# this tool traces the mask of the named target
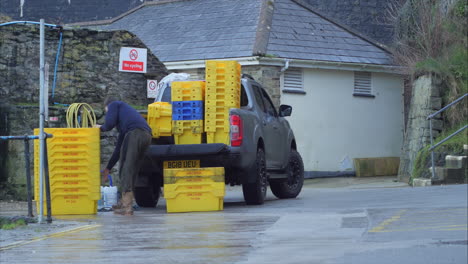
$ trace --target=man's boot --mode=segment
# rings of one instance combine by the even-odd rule
[[[112,210],[121,209],[122,207],[122,199],[119,199],[118,203],[114,205],[112,205]]]
[[[119,209],[114,210],[114,214],[127,215],[133,215],[133,206],[132,208],[133,202],[133,192],[125,192],[122,197],[121,201],[122,207]]]

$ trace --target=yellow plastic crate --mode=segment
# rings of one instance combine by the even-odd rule
[[[163,173],[164,177],[164,184],[186,183],[219,182],[224,183],[224,178],[225,172],[224,167],[206,167],[204,168],[193,168],[171,169],[164,169]]]
[[[172,101],[199,101],[203,100],[205,92],[205,85],[206,85],[204,81],[178,81],[176,82],[172,82],[171,87],[171,95]]]
[[[209,84],[211,84],[208,82],[207,84],[206,90],[206,94],[218,94],[222,93],[233,94],[239,94],[239,96],[241,92],[241,88],[240,83],[237,85],[232,85],[228,86],[216,83],[214,83],[211,85],[207,85]]]
[[[164,192],[167,193],[184,193],[188,191],[193,192],[219,191],[222,191],[220,192],[224,197],[225,193],[225,189],[226,185],[224,182],[205,182],[201,181],[203,182],[195,182],[197,183],[191,182],[182,183],[168,184],[164,184]]]
[[[216,211],[223,210],[224,189],[220,190],[201,191],[199,192],[186,190],[188,191],[172,192],[164,192],[164,197],[166,201],[167,212],[171,213],[174,212],[185,212],[208,211]]]
[[[227,106],[207,106],[209,105],[205,106],[205,116],[207,113],[214,114],[219,114],[217,113],[229,115],[230,111],[230,109],[232,109],[235,107]],[[211,118],[213,117],[208,117]]]
[[[74,215],[97,214],[97,199],[91,199],[88,195],[66,194],[58,195],[52,196],[51,203],[51,215]],[[46,198],[44,194],[44,198],[43,209],[44,215],[48,215],[47,214]],[[37,212],[39,215],[39,202],[36,198]]]
[[[82,176],[82,177],[73,180],[64,178],[49,178],[49,181],[51,194],[61,193],[63,189],[70,189],[66,192],[72,192],[71,188],[72,189],[79,189],[78,193],[85,195],[89,195],[95,199],[100,200],[100,181],[99,177],[95,177],[95,179],[89,180]],[[36,200],[39,199],[39,180],[37,176],[34,181],[34,196]],[[45,189],[45,179],[44,181],[44,191]]]
[[[100,196],[100,130],[97,128],[46,128],[44,132],[53,134],[53,138],[47,139],[47,145],[49,172],[50,189],[53,200],[60,195],[77,194],[85,196],[89,199],[99,200]],[[34,168],[35,198],[37,201],[39,197],[39,140],[34,141]],[[33,131],[36,135],[40,132],[38,128]],[[77,193],[72,190],[78,189],[81,190]]]
[[[47,139],[47,145],[55,145],[78,144],[85,144],[92,145],[100,143],[100,128],[45,128],[44,130],[45,132],[53,135],[53,137]],[[39,134],[39,129],[34,129],[34,134],[37,135]],[[39,144],[38,141],[34,141],[36,145]]]
[[[228,145],[230,145],[230,133],[222,129],[216,129],[216,131],[212,132],[206,132],[207,138],[207,143],[222,143]]]
[[[68,187],[60,187],[62,188],[55,187],[51,187],[50,193],[52,198],[63,195],[84,195],[88,196],[89,199],[95,200],[99,200],[101,196],[100,189],[96,190],[91,190],[90,188],[84,187],[77,187],[70,186]],[[35,188],[35,192],[39,193],[39,188]],[[35,200],[39,200],[39,195],[35,196]],[[46,196],[45,189],[43,194],[45,199]]]
[[[155,103],[148,105],[148,116],[147,120],[149,125],[152,130],[152,134],[153,138],[158,138],[162,136],[172,136],[172,104],[165,102],[155,102]]]
[[[241,78],[237,76],[231,75],[232,76],[220,75],[215,75],[207,77],[206,84],[206,93],[211,93],[215,90],[219,92],[220,89],[224,89],[226,93],[227,92],[236,93],[240,92],[241,84]]]
[[[221,61],[207,60],[205,64],[205,70],[208,77],[208,75],[217,74],[224,74],[229,73],[239,75],[239,79],[240,78],[241,70],[241,65],[236,61]]]
[[[173,121],[173,132],[175,144],[201,144],[201,135],[203,131],[203,120],[186,120],[182,121]]]
[[[100,146],[99,144],[89,144],[77,142],[78,143],[73,143],[62,145],[52,144],[54,145],[48,144],[48,154],[51,155],[55,153],[59,153],[66,154],[62,156],[86,156],[93,155],[93,153],[99,152]],[[38,153],[39,151],[39,144],[35,143],[34,146],[34,151]]]
[[[174,138],[175,144],[179,145],[190,144],[201,144],[202,142],[201,134],[195,134],[188,131],[185,132],[181,134],[174,134]]]
[[[229,121],[225,120],[216,120],[210,119],[205,122],[205,132],[213,132],[220,131],[228,133],[230,132],[230,125]]]
[[[206,100],[226,101],[230,101],[231,100],[236,101],[240,101],[240,95],[236,93],[207,93],[206,98]]]
[[[229,122],[229,112],[230,108],[224,108],[224,111],[214,112],[206,112],[205,115],[205,122],[208,120],[224,120],[227,122]]]
[[[206,100],[205,102],[206,106],[210,106],[225,107],[236,108],[240,108],[240,100],[231,100],[227,99],[229,100]]]

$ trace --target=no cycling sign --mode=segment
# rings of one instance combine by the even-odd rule
[[[119,71],[125,72],[129,72],[146,73],[147,69],[147,49],[127,47],[122,47],[120,51],[119,62]]]

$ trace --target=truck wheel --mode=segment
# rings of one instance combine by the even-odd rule
[[[152,186],[149,186],[145,187],[135,187],[134,194],[135,200],[139,207],[156,207],[157,204],[159,199],[160,193],[160,188],[159,186],[156,188]]]
[[[288,167],[287,171],[288,177],[287,179],[277,180],[270,180],[270,188],[273,194],[277,197],[281,199],[290,198],[294,198],[298,196],[301,191],[303,185],[304,179],[304,168],[302,159],[300,155],[296,150],[292,150],[290,154]]]
[[[257,151],[255,164],[251,171],[251,173],[256,175],[249,175],[256,178],[256,183],[246,183],[242,185],[243,193],[246,204],[251,205],[258,205],[263,204],[266,195],[267,187],[267,180],[266,165],[265,154],[263,149],[259,148]]]

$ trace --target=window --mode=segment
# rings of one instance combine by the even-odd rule
[[[282,91],[288,93],[294,93],[305,94],[304,88],[303,85],[303,70],[300,68],[290,68],[283,73],[281,77],[281,81]]]
[[[262,95],[265,107],[265,112],[269,115],[275,117],[277,116],[277,113],[271,100],[265,90],[262,89]]]
[[[354,89],[353,96],[371,97],[375,97],[372,93],[372,76],[370,72],[354,72]]]
[[[241,85],[241,107],[243,107],[247,106],[249,102],[248,99],[245,89],[243,85]]]
[[[252,85],[252,86],[254,93],[255,100],[257,104],[261,109],[261,111],[266,112],[265,109],[264,103],[262,98],[261,89],[261,88],[255,85]]]

